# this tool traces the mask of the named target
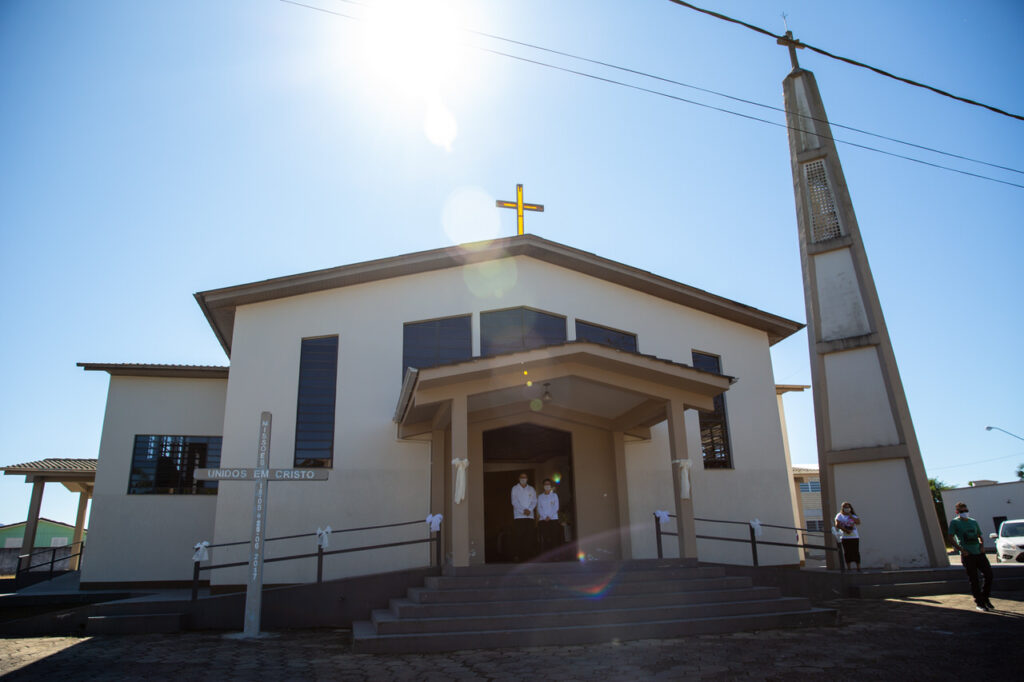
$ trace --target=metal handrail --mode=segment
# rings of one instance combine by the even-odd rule
[[[16,582],[22,574],[27,574],[34,568],[49,565],[49,575],[48,579],[52,579],[55,572],[55,565],[57,561],[70,560],[75,557],[79,557],[83,555],[85,541],[81,540],[68,545],[46,548],[35,549],[26,554],[22,554],[18,555],[18,566],[15,573],[15,578]],[[66,548],[72,548],[76,545],[80,545],[78,551],[61,558],[58,560],[56,556],[57,551]],[[31,557],[49,552],[50,556],[49,560],[36,564],[31,564]],[[24,568],[22,566],[22,559],[29,558],[29,560]]]
[[[343,533],[394,527],[423,523],[423,521],[414,521],[397,523],[337,530],[332,530],[332,533]],[[316,532],[307,533],[275,537],[271,538],[266,538],[263,542],[268,542],[280,540],[317,536]],[[208,549],[249,544],[250,540],[240,541],[227,543],[211,544],[206,547]]]
[[[324,551],[323,546],[318,546],[317,552],[267,558],[263,560],[264,564],[272,562],[295,560],[317,557],[317,583],[323,583],[323,557],[330,555],[425,543],[435,543],[435,559],[438,567],[442,563],[442,555],[441,530],[431,531],[432,537],[421,539]],[[245,566],[249,565],[250,561],[245,561],[201,566],[199,561],[193,561],[193,579],[191,601],[198,600],[199,576],[201,571],[210,571],[218,569]],[[342,533],[398,527],[425,523],[421,520],[337,530],[331,533]],[[317,532],[268,538],[264,541],[290,539],[317,536]],[[246,544],[250,544],[250,540],[207,546],[207,549]]]
[[[837,547],[830,547],[826,545],[814,545],[803,543],[785,543],[762,540],[757,540],[755,526],[749,522],[694,517],[695,521],[747,526],[749,530],[749,539],[704,535],[695,535],[696,538],[732,542],[750,543],[753,566],[758,568],[759,564],[757,546],[762,545],[793,547],[808,549],[821,549],[838,553],[840,571],[844,573],[846,569],[842,551]],[[663,558],[663,550],[661,537],[665,535],[678,537],[678,532],[663,531],[657,514],[653,514],[655,526],[657,551],[659,559]],[[761,527],[774,528],[807,533],[819,533],[826,537],[825,531],[814,531],[799,528],[758,522]],[[667,517],[677,519],[677,530],[680,521],[678,515],[668,513]]]

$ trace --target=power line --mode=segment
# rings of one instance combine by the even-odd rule
[[[743,113],[628,83],[567,68],[480,46],[470,46],[478,50],[494,54],[596,80],[652,94],[701,107],[778,127],[810,134],[816,134],[811,131]],[[817,134],[835,142],[928,166],[1024,189],[1024,185],[939,164],[858,143],[829,136]]]
[[[465,47],[559,71],[663,97],[677,101],[786,129],[807,133],[813,132],[796,127],[686,98],[680,96],[601,76],[481,46],[463,43]],[[821,137],[826,137],[835,142],[928,166],[964,175],[1024,189],[1024,185],[939,164],[854,142],[814,133]],[[295,0],[279,0],[282,2],[344,18],[360,21],[364,19],[333,10],[306,4]],[[667,80],[641,72],[635,72],[656,79]],[[352,0],[340,0],[357,5],[363,4]],[[566,54],[585,61],[595,61]],[[518,43],[522,45],[534,47],[527,43]],[[1014,169],[1006,169],[1016,172],[1021,172]],[[545,48],[536,48],[551,51]]]
[[[941,470],[951,468],[956,468],[965,466],[969,466],[982,463],[986,463],[1000,460],[1019,457],[1024,455],[1024,453],[1017,453],[1009,455],[990,459],[972,461],[960,464],[951,465],[940,467],[928,467],[929,471]]]
[[[986,109],[1005,116],[1024,121],[1024,117],[971,99],[959,96],[929,85],[893,74],[884,70],[852,59],[833,54],[823,49],[773,33],[765,29],[719,13],[698,7],[682,0],[668,0],[670,2],[725,21],[737,24],[759,33],[798,45],[827,57],[869,70],[879,74],[916,87],[926,89],[946,97]]]
[[[675,85],[700,91],[743,103],[783,113],[788,113],[783,108],[735,96],[668,78],[594,59],[576,55],[566,52],[471,29],[462,30],[485,37],[558,55]],[[797,113],[799,118],[822,123],[827,123],[831,126],[870,136],[934,153],[1024,175],[1024,171],[958,154],[906,141],[858,128]],[[339,0],[354,3],[353,0]]]
[[[735,101],[779,112],[786,114],[785,108],[779,107],[731,95],[721,92],[638,70],[570,53],[469,28],[461,27],[462,31],[491,39],[550,53],[663,82],[711,94]],[[796,113],[799,118],[827,124],[831,126],[949,157],[976,163],[998,169],[1020,174],[1024,174],[1024,170],[1009,167],[911,142],[807,115]],[[355,0],[336,0],[369,9],[369,4]]]
[[[462,31],[488,38],[522,46],[621,71],[679,86],[696,90],[754,106],[785,113],[785,109],[672,79],[578,55],[477,30],[461,27]],[[794,113],[800,118],[822,123],[827,123],[832,127],[836,127],[918,149],[1015,173],[1024,174],[1024,170],[1013,168],[899,139],[855,127],[802,114]],[[775,35],[763,29],[720,15],[725,19],[746,26],[770,36]],[[337,0],[337,1],[368,8],[369,4],[355,0]],[[720,16],[716,13],[695,8],[716,17]]]

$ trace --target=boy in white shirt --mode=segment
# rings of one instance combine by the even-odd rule
[[[550,479],[544,479],[543,484],[543,492],[538,496],[537,503],[538,524],[542,553],[549,552],[560,545],[559,539],[561,528],[558,521],[559,503],[559,498]]]

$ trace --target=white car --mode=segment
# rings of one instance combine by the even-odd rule
[[[997,562],[1013,562],[1024,563],[1024,518],[1014,520],[1007,520],[1001,523],[999,533],[990,533],[990,538],[996,541],[996,554]]]

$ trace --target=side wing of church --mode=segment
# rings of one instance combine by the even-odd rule
[[[429,513],[443,513],[443,561],[452,567],[512,560],[510,489],[523,471],[537,491],[548,478],[559,496],[559,551],[551,557],[596,561],[656,557],[654,511],[665,510],[678,517],[663,528],[680,536],[665,544],[665,555],[728,563],[750,563],[748,546],[694,537],[731,534],[693,518],[793,525],[791,473],[784,448],[769,346],[801,329],[800,324],[610,260],[528,234],[501,240],[428,251],[195,294],[230,361],[230,367],[82,364],[111,374],[82,584],[187,581],[192,575],[192,545],[204,539],[215,544],[248,541],[252,525],[253,484],[195,480],[193,470],[205,467],[254,467],[261,412],[274,415],[269,467],[329,469],[326,482],[275,482],[269,486],[266,533],[273,537],[306,534],[328,525],[337,530],[421,520]],[[434,552],[425,544],[330,556],[324,579],[429,566]],[[331,549],[421,539],[429,532],[425,524],[331,535]],[[267,584],[310,582],[317,578],[314,561],[266,563]],[[316,551],[307,536],[268,544],[266,558]],[[760,563],[797,564],[796,549],[764,547]],[[213,549],[215,563],[245,562],[249,549],[242,545]],[[243,584],[245,566],[213,572],[212,585]]]

